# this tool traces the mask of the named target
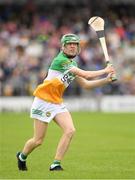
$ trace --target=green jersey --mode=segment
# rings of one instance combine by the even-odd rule
[[[77,66],[77,65],[76,61],[70,59],[62,52],[60,52],[53,60],[51,65],[50,68],[50,69],[59,71],[63,73],[64,72],[70,69],[75,66]]]

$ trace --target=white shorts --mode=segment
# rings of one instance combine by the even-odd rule
[[[58,113],[66,112],[68,111],[63,103],[59,104],[54,104],[43,100],[36,97],[35,97],[31,108],[30,117],[36,119],[37,119],[41,121],[49,123]]]

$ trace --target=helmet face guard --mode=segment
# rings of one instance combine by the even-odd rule
[[[80,39],[77,35],[73,34],[67,34],[63,35],[61,39],[61,43],[63,47],[67,44],[70,43],[74,43],[78,44],[78,55],[80,52]]]

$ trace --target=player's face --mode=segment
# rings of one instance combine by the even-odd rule
[[[65,45],[63,51],[64,53],[70,56],[76,56],[78,53],[78,44],[76,43],[69,43]]]

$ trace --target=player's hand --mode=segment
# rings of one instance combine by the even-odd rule
[[[111,64],[107,65],[107,67],[105,69],[105,71],[108,75],[108,73],[112,73],[115,74],[115,70],[113,66]]]
[[[106,78],[107,78],[107,82],[109,82],[109,83],[114,81],[114,78],[115,74],[113,73],[109,73]]]

